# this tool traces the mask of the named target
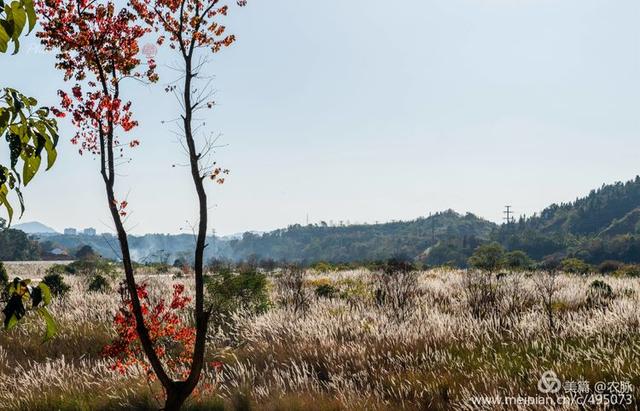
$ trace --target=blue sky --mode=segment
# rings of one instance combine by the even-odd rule
[[[603,183],[633,178],[640,170],[640,2],[633,0],[471,0],[346,1],[251,0],[246,8],[235,9],[226,24],[239,38],[234,47],[217,55],[207,70],[216,77],[218,108],[206,114],[208,131],[224,133],[217,161],[232,170],[226,185],[209,187],[212,226],[222,235],[247,230],[266,230],[311,220],[369,222],[408,219],[449,208],[500,221],[504,204],[511,204],[517,214],[531,214],[553,202],[570,201]],[[132,233],[189,231],[197,216],[195,198],[187,169],[171,165],[185,161],[175,137],[161,121],[176,117],[177,103],[161,90],[176,74],[161,68],[161,84],[152,88],[131,82],[126,86],[141,125],[132,136],[141,139],[143,145],[132,152],[132,163],[121,168],[118,192],[130,202],[129,228]],[[39,175],[26,191],[28,209],[22,221],[39,220],[57,229],[94,226],[100,231],[111,231],[97,160],[79,154],[68,141],[74,130],[63,121],[59,161],[51,172]],[[39,51],[36,37],[30,35],[18,56],[1,55],[3,84],[15,87],[47,104],[57,103],[56,90],[64,86],[61,73],[53,69],[54,56]],[[160,65],[177,62],[169,51],[159,52]]]

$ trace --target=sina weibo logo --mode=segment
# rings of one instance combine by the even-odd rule
[[[559,392],[561,388],[561,382],[557,376],[554,371],[545,371],[542,375],[538,383],[538,388],[541,393],[548,394],[553,394]]]
[[[151,59],[155,57],[157,53],[157,48],[154,44],[148,43],[147,43],[142,47],[141,51],[144,56],[148,59]]]

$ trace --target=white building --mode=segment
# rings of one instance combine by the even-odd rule
[[[65,228],[64,231],[64,235],[77,235],[77,230],[74,228]]]
[[[86,228],[83,230],[83,234],[89,236],[95,236],[97,234],[96,229],[92,228]]]

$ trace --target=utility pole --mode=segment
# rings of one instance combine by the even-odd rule
[[[505,217],[503,218],[506,224],[510,224],[514,222],[514,217],[512,217],[513,213],[513,212],[511,209],[512,206],[508,205],[505,206],[505,211],[503,211],[503,214],[505,214]]]

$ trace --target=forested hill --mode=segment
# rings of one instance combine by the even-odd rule
[[[450,210],[410,221],[370,225],[329,226],[323,223],[303,226],[297,225],[263,234],[246,233],[239,239],[209,237],[206,258],[239,259],[256,258],[304,262],[322,261],[349,262],[380,260],[395,256],[402,256],[432,265],[445,264],[464,265],[472,252],[481,242],[497,241],[510,250],[522,250],[538,261],[552,258],[577,257],[593,263],[609,259],[627,262],[640,262],[640,176],[633,180],[606,185],[571,203],[555,204],[544,209],[540,214],[505,225],[498,225],[471,214],[462,215]],[[70,254],[88,244],[105,257],[118,259],[117,241],[111,235],[91,236],[42,235],[31,237],[41,242],[28,241],[25,234],[17,230],[0,230],[0,259],[34,259],[41,255],[43,259],[59,248]],[[190,256],[194,241],[193,236],[149,234],[130,238],[133,256],[139,261],[186,259]]]
[[[626,262],[640,262],[640,176],[632,180],[603,186],[570,203],[554,204],[546,208],[539,214],[527,219],[521,219],[513,224],[500,226],[494,238],[510,249],[520,249],[526,251],[529,255],[538,260],[571,256],[595,263],[605,260],[618,260]]]
[[[231,258],[243,259],[253,256],[291,261],[317,261],[321,260],[334,262],[367,261],[383,259],[395,256],[405,256],[411,258],[416,258],[422,255],[433,245],[441,241],[451,241],[459,239],[473,243],[489,239],[492,232],[497,226],[493,223],[469,213],[464,216],[450,210],[411,221],[369,225],[329,226],[325,224],[301,226],[301,224],[259,235],[247,233],[241,239],[230,241]]]
[[[241,259],[253,256],[294,261],[367,261],[383,259],[392,256],[405,256],[431,265],[448,263],[465,266],[467,258],[481,241],[499,241],[509,250],[521,249],[537,260],[575,256],[593,263],[611,259],[629,262],[640,262],[640,176],[627,182],[605,185],[570,203],[554,204],[528,219],[522,219],[512,224],[499,226],[471,214],[461,215],[451,210],[411,221],[374,225],[359,225],[339,227],[329,227],[325,225],[295,226],[261,235],[247,234],[240,240],[232,241],[225,250],[232,254],[226,257]]]
[[[624,234],[634,234],[638,232],[636,225],[638,221],[640,206],[640,175],[633,180],[607,185],[592,191],[586,196],[570,203],[554,204],[546,208],[539,214],[526,221],[526,227],[544,234],[572,234],[578,236],[588,236]]]

